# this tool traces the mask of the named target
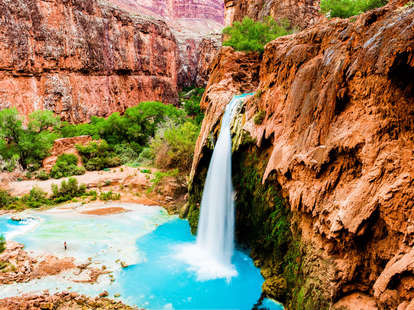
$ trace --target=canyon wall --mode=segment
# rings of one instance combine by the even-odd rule
[[[414,6],[400,1],[349,19],[334,19],[321,23],[296,34],[279,38],[267,45],[263,55],[235,52],[230,48],[223,48],[210,67],[212,72],[202,104],[206,114],[196,148],[191,177],[188,216],[194,232],[196,228],[202,187],[212,151],[212,142],[217,135],[223,110],[233,95],[256,90],[256,94],[247,100],[241,113],[235,117],[233,129],[233,171],[236,194],[236,230],[238,241],[251,247],[252,255],[266,280],[263,286],[264,294],[283,301],[287,309],[411,309],[414,305],[414,52]]]
[[[130,12],[141,14],[146,14],[165,21],[170,28],[177,41],[178,49],[178,57],[177,61],[178,73],[177,71],[179,88],[192,86],[205,87],[207,81],[206,76],[198,72],[203,72],[204,61],[215,55],[221,45],[221,36],[224,20],[224,4],[223,0],[148,0],[144,1],[130,0],[108,0],[113,4]]]
[[[176,40],[165,23],[146,17],[134,16],[107,6],[101,5],[95,0],[72,1],[59,0],[55,1],[31,0],[10,1],[0,0],[0,108],[15,107],[26,114],[38,109],[46,109],[54,111],[64,119],[75,122],[86,121],[91,115],[106,116],[115,111],[121,111],[144,100],[160,100],[167,103],[177,103],[177,68],[176,64],[177,52]]]
[[[270,16],[277,20],[286,18],[290,21],[291,25],[297,28],[303,29],[324,19],[319,12],[319,4],[320,0],[241,0],[225,0],[225,26],[231,25],[235,21],[241,21],[246,16],[247,16],[255,20],[261,20],[265,17]]]
[[[178,103],[178,91],[181,87],[194,85],[205,86],[206,80],[205,74],[198,75],[198,71],[205,71],[206,59],[211,59],[220,46],[220,36],[206,33],[200,38],[200,31],[220,29],[220,14],[214,17],[211,24],[207,18],[212,18],[206,10],[210,6],[210,12],[215,12],[220,8],[219,1],[204,2],[204,9],[191,2],[176,1],[177,9],[172,12],[172,19],[176,17],[180,8],[184,5],[188,10],[180,13],[194,18],[195,27],[191,31],[180,26],[183,19],[177,19],[173,26],[157,17],[145,15],[145,9],[140,7],[138,11],[134,11],[126,6],[119,8],[116,4],[124,1],[105,2],[96,0],[58,0],[54,1],[40,0],[24,0],[12,1],[0,0],[0,109],[14,107],[24,114],[40,109],[54,110],[64,120],[75,122],[87,121],[92,115],[107,116],[116,111],[123,112],[126,108],[137,104],[142,101],[156,100],[172,104]],[[154,0],[153,7],[159,7],[159,3]],[[202,45],[203,39],[210,42]]]
[[[139,0],[109,0],[112,2],[128,10],[131,10],[154,16],[170,19],[203,19],[213,21],[223,25],[224,17],[224,5],[223,0]]]

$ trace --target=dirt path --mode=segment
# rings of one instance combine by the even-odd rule
[[[77,179],[79,184],[84,184],[89,188],[97,188],[102,186],[126,184],[133,184],[134,187],[139,186],[146,187],[150,186],[151,174],[140,172],[148,168],[135,168],[124,166],[121,167],[114,168],[109,171],[88,171],[83,175],[72,177]],[[70,178],[60,178],[62,179],[36,180],[30,180],[9,182],[3,187],[7,190],[14,196],[21,196],[29,193],[31,189],[35,186],[50,194],[52,193],[51,186],[54,184],[60,185],[61,182]],[[152,171],[156,171],[156,169],[149,169]]]

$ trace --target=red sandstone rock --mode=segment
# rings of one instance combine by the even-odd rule
[[[0,80],[0,108],[14,107],[26,114],[39,109],[53,110],[65,120],[80,122],[88,120],[91,115],[106,116],[115,111],[122,111],[145,100],[158,100],[168,103],[177,103],[177,50],[176,39],[165,22],[144,16],[133,15],[100,3],[96,0],[74,1],[59,0],[55,1],[28,0],[8,1],[0,0]]]
[[[259,151],[269,155],[263,182],[271,174],[275,176],[296,218],[303,244],[313,249],[313,256],[303,259],[317,262],[318,269],[308,269],[305,277],[314,278],[319,284],[318,290],[334,303],[353,292],[367,294],[383,309],[396,309],[398,305],[413,299],[414,283],[412,249],[414,242],[414,79],[414,6],[399,7],[400,1],[361,15],[355,19],[332,19],[296,34],[280,38],[267,45],[262,60],[250,58],[252,62],[245,70],[239,67],[249,56],[223,49],[211,67],[212,72],[202,104],[207,114],[196,146],[192,174],[195,175],[208,137],[217,126],[225,107],[232,95],[249,90],[257,85],[257,80],[245,74],[250,68],[254,72],[260,64],[259,88],[261,95],[247,101],[244,128],[256,140]],[[253,120],[258,111],[265,111],[263,124],[256,125]],[[328,266],[321,272],[321,265]]]
[[[89,136],[79,136],[77,137],[63,138],[55,140],[52,148],[50,152],[50,156],[44,159],[42,165],[45,170],[49,172],[50,170],[56,162],[58,157],[63,154],[73,154],[77,156],[79,161],[77,165],[82,165],[81,158],[76,148],[76,144],[85,145],[92,141],[92,138]]]
[[[234,21],[241,21],[246,16],[247,16],[255,20],[261,20],[265,17],[270,16],[277,20],[286,18],[291,22],[292,26],[298,27],[302,29],[322,21],[324,18],[319,12],[319,4],[320,0],[262,0],[225,0],[225,25],[227,26],[231,25]]]

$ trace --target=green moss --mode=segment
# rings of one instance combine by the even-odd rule
[[[266,112],[264,111],[260,111],[256,113],[253,120],[256,125],[261,125],[263,122],[265,118],[266,114]]]

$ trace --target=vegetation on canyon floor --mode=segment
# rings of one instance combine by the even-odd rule
[[[283,19],[276,21],[271,17],[265,18],[263,22],[253,20],[246,16],[241,22],[234,22],[232,26],[226,27],[222,32],[229,37],[223,42],[223,46],[230,46],[239,51],[243,51],[247,52],[251,51],[262,52],[264,51],[264,46],[269,42],[279,37],[291,34],[293,31],[288,20],[287,19]]]
[[[2,235],[0,235],[0,253],[1,253],[5,250],[6,246],[6,242],[4,236]]]
[[[387,0],[321,0],[320,5],[322,12],[328,15],[328,17],[334,17],[347,18],[353,16],[358,15],[369,10],[383,6],[387,3]]]
[[[90,123],[80,124],[71,124],[63,122],[50,111],[37,111],[29,115],[27,126],[23,116],[18,113],[16,109],[5,109],[0,112],[0,154],[1,170],[12,171],[19,166],[27,171],[26,177],[30,179],[34,176],[41,180],[81,175],[87,171],[97,171],[126,164],[138,167],[141,163],[166,170],[155,173],[150,191],[157,187],[164,177],[176,177],[185,175],[190,171],[195,142],[199,133],[201,122],[204,116],[200,108],[200,102],[204,89],[186,89],[180,94],[181,108],[157,102],[143,102],[136,106],[127,109],[124,114],[114,113],[107,118],[92,117]],[[13,197],[5,191],[0,191],[0,208],[9,209],[22,209],[28,207],[34,208],[68,201],[80,196],[90,196],[90,200],[116,200],[120,198],[119,194],[111,192],[103,192],[99,194],[94,191],[87,192],[84,185],[78,185],[76,179],[71,178],[67,181],[63,181],[60,187],[52,185],[53,194],[49,197],[39,188],[34,187],[29,194],[20,197]],[[43,159],[47,157],[55,140],[62,137],[75,137],[89,134],[94,140],[86,145],[75,145],[80,158],[73,154],[61,154],[49,172],[40,168]]]
[[[37,175],[40,179],[57,178],[83,174],[85,170],[94,171],[117,166],[128,163],[137,163],[137,159],[154,161],[161,168],[177,167],[184,172],[189,170],[190,163],[194,145],[203,116],[199,105],[204,89],[195,88],[181,93],[182,108],[164,104],[160,102],[143,102],[136,106],[127,109],[122,116],[119,112],[114,113],[107,118],[92,117],[90,123],[78,124],[71,124],[61,121],[50,111],[36,111],[29,115],[27,126],[24,122],[24,117],[18,113],[16,109],[5,109],[0,112],[0,151],[2,170],[12,171],[19,165],[30,172],[34,172],[40,168],[43,159],[47,157],[54,141],[59,138],[73,137],[85,135],[89,135],[95,140],[86,146],[78,145],[77,150],[81,156],[84,167],[78,166],[78,159],[73,155],[64,154],[60,156],[49,174],[42,170],[38,171]],[[164,161],[155,160],[162,156]]]

